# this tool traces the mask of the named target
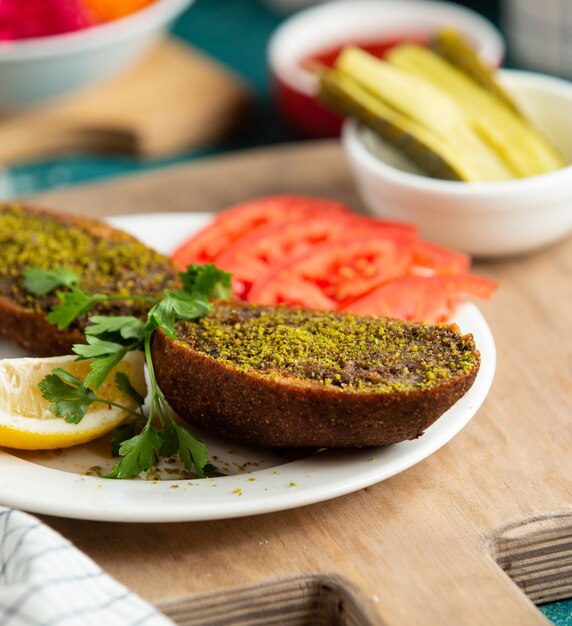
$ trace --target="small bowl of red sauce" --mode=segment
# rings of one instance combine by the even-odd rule
[[[381,58],[394,46],[404,42],[426,43],[439,30],[446,27],[454,28],[473,44],[483,61],[494,68],[500,66],[504,58],[505,46],[503,38],[493,24],[474,11],[451,3],[426,0],[340,0],[326,3],[303,11],[284,21],[272,35],[268,50],[268,58],[276,103],[283,117],[296,132],[306,137],[331,137],[339,134],[343,120],[316,101],[318,82],[315,69],[321,65],[331,66],[343,48],[348,45],[356,45]]]

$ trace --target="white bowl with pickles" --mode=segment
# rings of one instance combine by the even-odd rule
[[[569,119],[572,108],[572,83],[536,73],[505,70],[471,77],[462,69],[429,50],[407,46],[392,54],[382,68],[370,64],[360,51],[351,50],[338,66],[338,74],[325,74],[322,79],[322,98],[333,102],[353,118],[345,121],[342,140],[358,189],[365,203],[374,214],[417,224],[424,237],[479,257],[500,257],[530,252],[550,244],[572,233],[572,124]],[[402,81],[404,73],[410,74],[415,82]]]

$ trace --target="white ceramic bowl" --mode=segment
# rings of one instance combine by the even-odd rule
[[[433,179],[416,172],[415,168],[366,128],[348,119],[343,129],[343,143],[359,192],[373,214],[417,224],[423,236],[429,239],[480,257],[498,257],[533,251],[564,237],[572,232],[572,165],[550,173],[519,180],[488,183],[468,183]],[[572,82],[535,73],[503,70],[501,74],[503,82],[514,95],[522,109],[563,155],[568,163],[572,163],[572,124],[569,117],[572,106]]]
[[[53,100],[112,76],[127,68],[141,56],[169,26],[173,20],[191,4],[192,0],[157,0],[146,7],[126,17],[104,24],[65,34],[1,43],[0,48],[0,113],[15,112],[21,109]]]
[[[316,75],[305,69],[301,62],[315,54],[334,49],[347,43],[363,43],[401,39],[428,39],[441,28],[451,26],[468,37],[485,63],[497,67],[501,64],[505,51],[504,40],[494,25],[474,11],[452,3],[429,0],[337,0],[301,11],[283,22],[273,33],[268,48],[268,62],[274,85],[278,107],[292,126],[303,134],[311,136],[330,136],[339,132],[340,119],[314,101],[318,87]]]

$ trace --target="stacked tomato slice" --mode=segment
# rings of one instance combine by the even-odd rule
[[[271,196],[237,205],[219,214],[211,224],[188,240],[174,252],[173,259],[181,270],[191,263],[213,263],[232,274],[234,293],[240,299],[261,304],[286,304],[326,310],[340,310],[434,323],[450,319],[457,305],[468,296],[488,299],[496,290],[496,282],[469,273],[470,261],[468,256],[422,240],[414,226],[355,215],[345,205],[326,199],[297,196]]]

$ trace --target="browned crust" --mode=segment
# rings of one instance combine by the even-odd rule
[[[57,356],[71,353],[72,346],[77,343],[84,343],[84,334],[77,328],[61,331],[46,320],[44,312],[35,312],[28,310],[6,297],[0,296],[0,337],[13,342],[28,350],[33,354],[39,356]],[[85,228],[95,238],[127,243],[138,242],[138,239],[127,233],[98,220],[83,216],[68,214],[25,204],[17,203],[19,207],[30,213],[47,216],[60,222],[69,228],[80,227]],[[165,265],[171,267],[170,261],[165,257]],[[177,275],[174,267],[172,267],[173,276]]]
[[[242,443],[273,447],[355,447],[385,445],[419,437],[430,425],[468,391],[475,379],[479,366],[467,374],[461,374],[428,390],[386,394],[366,392],[350,392],[309,382],[305,384],[288,378],[270,380],[254,373],[242,372],[198,353],[182,342],[170,340],[162,331],[158,331],[153,341],[153,359],[157,380],[168,401],[182,418],[200,428],[235,440]]]
[[[73,344],[85,342],[83,333],[77,329],[61,331],[49,322],[42,313],[34,313],[19,306],[4,297],[0,297],[0,336],[13,342],[29,351],[35,356],[55,356],[71,354]]]

